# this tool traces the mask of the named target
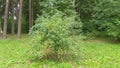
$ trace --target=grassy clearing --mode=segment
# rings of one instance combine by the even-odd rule
[[[109,42],[104,39],[99,39],[83,41],[81,42],[80,38],[82,38],[79,36],[75,36],[70,38],[71,42],[74,42],[73,46],[74,46],[77,56],[77,57],[73,59],[75,60],[71,60],[63,62],[57,62],[49,60],[39,61],[40,60],[32,61],[31,62],[29,50],[31,50],[31,47],[29,45],[30,38],[25,37],[28,35],[24,35],[25,38],[21,39],[22,40],[18,40],[14,37],[16,36],[9,37],[8,39],[4,40],[0,40],[0,68],[119,68],[120,66],[120,43],[110,43],[113,41],[109,41]]]
[[[8,68],[6,67],[10,68],[8,67],[13,68],[17,68],[17,66],[20,68],[19,66],[26,62],[27,57],[26,56],[27,54],[26,53],[29,48],[28,44],[29,40],[28,42],[29,39],[27,38],[23,38],[25,39],[19,40],[15,39],[15,37],[11,37],[5,40],[0,40],[0,68]]]

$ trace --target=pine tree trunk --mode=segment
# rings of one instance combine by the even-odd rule
[[[20,0],[19,13],[18,26],[18,39],[22,38],[21,37],[21,30],[22,18],[22,4],[23,0]]]
[[[32,0],[31,7],[31,15],[32,21],[31,19],[32,23],[32,27],[33,25],[34,20],[33,13],[34,13],[33,10],[33,0]]]
[[[29,0],[29,30],[32,26],[32,4],[31,0]]]
[[[6,39],[7,37],[7,25],[8,19],[7,21],[8,17],[9,9],[8,11],[9,7],[9,0],[6,0],[6,4],[5,11],[4,22],[3,35],[3,39]]]
[[[11,14],[12,18],[11,29],[11,34],[15,34],[14,23],[15,23],[14,20],[14,0],[12,0],[12,16]]]
[[[0,37],[2,35],[2,31],[1,20],[0,23]]]

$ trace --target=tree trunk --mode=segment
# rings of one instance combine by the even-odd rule
[[[9,0],[6,0],[6,4],[5,11],[4,22],[3,35],[3,39],[6,39],[7,37],[7,25],[8,19],[7,21],[8,17],[8,15],[9,9],[8,11],[9,7]]]
[[[31,19],[32,23],[32,27],[33,25],[34,20],[33,15],[33,0],[32,1],[31,6],[32,4],[31,9],[31,14],[32,12],[31,16],[32,20]]]
[[[12,16],[11,29],[11,34],[15,34],[14,23],[15,23],[14,20],[14,0],[12,0],[12,15],[10,16]]]
[[[0,37],[2,35],[2,31],[1,20],[0,23]]]
[[[29,0],[29,29],[31,29],[32,25],[32,2],[33,1]]]
[[[21,30],[22,18],[22,4],[23,0],[20,0],[19,10],[19,14],[18,25],[18,39],[22,38],[21,37]]]

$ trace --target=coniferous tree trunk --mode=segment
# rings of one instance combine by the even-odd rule
[[[15,34],[14,23],[15,23],[14,20],[14,15],[15,17],[14,12],[14,0],[12,0],[12,12],[11,16],[12,16],[11,29],[11,34]]]
[[[31,19],[32,23],[31,21],[32,25],[33,27],[33,20],[34,22],[33,18],[34,20],[33,15],[33,0],[32,0],[31,7],[31,15],[32,21]]]
[[[6,0],[6,4],[5,11],[4,22],[3,35],[3,39],[6,39],[7,37],[7,25],[8,19],[9,7],[9,0]]]
[[[29,0],[29,30],[32,26],[32,0]]]
[[[1,20],[0,22],[0,37],[2,33],[2,31]]]
[[[18,39],[22,38],[21,37],[21,30],[22,18],[22,4],[23,0],[20,0],[19,10],[19,14],[18,25]]]

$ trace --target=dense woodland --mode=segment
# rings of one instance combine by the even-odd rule
[[[0,30],[3,35],[3,38],[6,38],[7,36],[7,34],[13,34],[17,33],[18,34],[18,38],[20,38],[22,32],[23,33],[28,33],[30,29],[34,24],[35,26],[35,20],[39,17],[37,16],[47,15],[45,16],[51,15],[49,16],[53,15],[59,11],[65,14],[63,15],[66,16],[76,16],[75,21],[78,21],[79,18],[79,22],[74,22],[72,26],[76,30],[72,30],[78,32],[78,34],[83,33],[83,34],[87,34],[91,33],[97,35],[101,35],[101,33],[106,36],[110,36],[115,38],[119,38],[120,30],[119,31],[120,13],[120,1],[118,0],[89,0],[91,1],[83,0],[65,0],[67,1],[61,0],[62,1],[54,0],[34,0],[22,0],[24,1],[18,0],[0,0]]]

